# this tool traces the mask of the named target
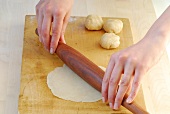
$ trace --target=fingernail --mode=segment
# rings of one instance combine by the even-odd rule
[[[131,97],[130,99],[129,97],[126,101],[127,103],[131,103],[132,101]]]
[[[110,108],[113,108],[113,104],[111,103],[109,103]]]
[[[116,102],[114,105],[114,109],[117,110],[118,110],[118,104]]]
[[[53,48],[50,48],[50,53],[53,54],[54,52]]]
[[[105,103],[105,98],[103,96],[102,99],[103,103]]]

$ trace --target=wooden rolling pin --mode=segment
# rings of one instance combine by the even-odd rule
[[[79,76],[93,87],[100,92],[101,92],[102,80],[104,75],[104,71],[101,69],[95,64],[83,55],[71,47],[65,44],[61,43],[60,42],[56,50],[56,53],[61,60],[71,69]],[[148,114],[148,112],[147,112],[139,106],[134,102],[133,102],[130,104],[129,105],[126,101],[127,96],[126,94],[122,102],[122,106],[123,106],[133,113],[136,114]],[[37,28],[36,30],[36,34],[38,35]]]

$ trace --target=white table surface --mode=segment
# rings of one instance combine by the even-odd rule
[[[35,15],[35,5],[37,4],[38,0],[0,0],[0,114],[17,114],[18,112],[18,100],[20,81],[21,66],[22,54],[23,39],[24,33],[24,23],[25,15]],[[157,95],[157,97],[163,97],[165,91],[166,94],[168,90],[169,94],[170,93],[170,89],[160,91],[163,93],[155,93],[153,92],[158,92],[151,88],[155,88],[148,84],[147,82],[143,84],[145,99],[147,110],[151,113],[161,113],[161,108],[163,107],[158,105],[158,103],[163,106],[162,102],[166,102],[165,109],[170,111],[170,104],[169,100],[167,101],[163,101],[160,103],[151,98],[153,98],[153,94]],[[157,17],[161,16],[160,15],[166,7],[170,4],[170,0],[153,0],[153,2]],[[159,79],[164,83],[164,81],[166,85],[161,85],[163,87],[160,89],[164,89],[165,86],[169,86],[170,88],[170,84],[169,81],[170,75],[166,75],[168,76]],[[167,49],[170,58],[170,45]],[[166,74],[170,74],[169,71],[170,68],[166,68],[167,70]],[[170,96],[164,96],[168,99],[170,99]],[[162,59],[167,59],[166,56]]]

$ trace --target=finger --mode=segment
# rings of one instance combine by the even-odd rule
[[[130,83],[126,93],[127,94],[129,95],[130,91],[131,91],[132,85],[134,78],[134,76],[132,76],[130,80]]]
[[[102,83],[102,90],[101,91],[102,95],[102,99],[103,103],[106,102],[107,102],[108,98],[108,87],[111,74],[114,67],[115,66],[114,57],[112,57],[109,62],[108,66],[104,75]]]
[[[44,19],[43,20],[41,33],[42,37],[42,39],[45,49],[49,51],[50,47],[50,30],[51,26],[52,16],[48,14],[44,14]]]
[[[137,94],[137,93],[139,90],[140,86],[141,78],[143,74],[143,73],[139,71],[136,69],[135,72],[134,79],[132,85],[132,89],[129,96],[128,97],[126,101],[127,103],[131,103],[135,98]]]
[[[53,19],[52,32],[52,37],[50,45],[50,52],[52,55],[55,51],[57,47],[58,43],[59,40],[61,35],[61,31],[63,23],[64,16],[60,16],[56,17],[56,15]]]
[[[114,109],[117,109],[115,110],[119,109],[120,106],[124,97],[124,96],[126,93],[130,84],[131,78],[133,74],[134,70],[133,64],[130,63],[132,62],[127,62],[127,64],[125,66],[124,70],[124,74],[121,80],[118,90],[115,100],[114,105]]]
[[[38,4],[36,6],[36,16],[38,24],[38,29],[39,37],[39,41],[42,42],[41,39],[41,28],[43,20],[43,16],[42,9],[45,3],[42,2],[42,0],[40,0]]]
[[[66,43],[64,36],[65,31],[67,26],[70,15],[70,12],[68,12],[64,19],[63,23],[63,27],[62,28],[60,41],[63,43]]]
[[[37,3],[35,10],[36,8],[36,18],[38,22],[39,12],[39,7]]]
[[[38,22],[39,12],[40,7],[42,4],[42,0],[40,0],[36,6],[35,10],[36,8],[36,16]]]
[[[109,104],[112,109],[113,109],[113,105],[115,100],[116,95],[118,86],[118,84],[120,80],[123,69],[123,64],[119,62],[117,63],[116,63],[111,75],[109,82],[108,97]]]
[[[43,16],[41,12],[39,12],[38,21],[38,29],[39,37],[39,41],[42,42],[42,36],[41,32],[43,19]]]

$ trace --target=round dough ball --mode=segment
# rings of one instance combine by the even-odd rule
[[[117,48],[120,44],[120,37],[119,36],[114,34],[115,33],[105,33],[101,38],[100,43],[101,47],[105,48],[106,49],[110,49]]]
[[[89,30],[98,30],[102,29],[103,25],[103,21],[101,17],[97,15],[88,15],[86,18],[85,23],[85,27]]]
[[[123,28],[123,22],[121,20],[115,19],[109,19],[104,23],[103,28],[104,30],[109,33],[113,33],[117,34],[121,32]]]

